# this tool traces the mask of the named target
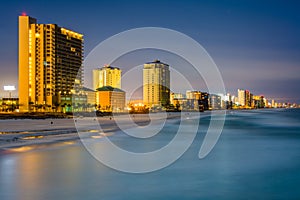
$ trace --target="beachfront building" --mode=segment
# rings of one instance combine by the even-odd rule
[[[180,93],[171,93],[170,96],[170,104],[176,106],[177,103],[178,105],[178,99],[182,99],[185,98],[184,94]]]
[[[252,108],[253,106],[253,94],[248,90],[246,90],[245,93],[246,97],[245,95],[246,105],[247,108]]]
[[[232,109],[233,104],[232,99],[232,97],[230,93],[224,94],[218,93],[217,95],[221,97],[221,109]]]
[[[185,105],[187,105],[186,109],[189,110],[194,110],[198,111],[200,106],[204,107],[203,106],[202,104],[201,106],[201,91],[193,91],[187,90],[186,93],[187,104]]]
[[[246,101],[245,97],[246,95],[245,94],[245,90],[239,89],[238,90],[238,102],[239,106],[245,106],[246,105]]]
[[[253,103],[254,101],[253,105],[254,103],[254,108],[264,108],[265,104],[264,103],[264,96],[260,96],[254,95],[253,98]]]
[[[200,102],[202,106],[203,104],[203,109],[206,110],[210,109],[209,108],[209,101],[208,103],[209,99],[209,93],[205,92],[201,92],[201,101]]]
[[[125,92],[122,90],[118,88],[114,88],[110,86],[106,86],[96,89],[96,109],[103,112],[124,112],[125,106]]]
[[[20,111],[22,112],[35,111],[38,106],[44,111],[61,110],[62,103],[62,99],[66,100],[67,99],[71,100],[74,93],[83,86],[83,79],[82,72],[83,68],[82,64],[83,58],[83,35],[65,28],[59,26],[55,24],[41,24],[37,23],[37,20],[29,16],[24,15],[19,17],[19,56],[19,97]],[[71,102],[66,103],[71,105]]]
[[[89,111],[93,111],[95,110],[96,100],[96,91],[86,87],[82,87],[81,93],[85,95],[86,97],[86,102],[84,106],[84,109],[82,110]]]
[[[186,98],[187,100],[186,105],[186,109],[189,110],[208,110],[209,108],[209,94],[206,92],[196,91],[192,91],[188,90],[187,92],[186,90]]]
[[[246,90],[238,89],[238,103],[240,107],[247,108],[252,108],[254,106],[253,101],[253,94],[248,90]]]
[[[221,109],[222,107],[222,100],[221,96],[214,94],[210,94],[209,99],[209,108],[213,110]]]
[[[201,91],[195,91],[187,90],[186,93],[186,98],[189,99],[194,99],[201,100]]]
[[[11,97],[7,97],[9,98],[4,98],[0,99],[0,112],[12,112],[18,110],[19,106],[19,98]]]
[[[146,63],[144,64],[143,73],[143,100],[145,105],[150,108],[161,107],[167,107],[170,103],[170,74],[169,65],[161,62],[162,61],[156,60],[155,61]]]
[[[93,89],[95,90],[102,87],[106,86],[110,86],[114,88],[118,88],[121,89],[121,76],[122,70],[119,70],[121,69],[117,67],[113,67],[109,65],[105,65],[104,67],[98,69],[94,69],[93,72]]]

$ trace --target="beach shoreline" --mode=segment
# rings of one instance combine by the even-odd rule
[[[139,115],[122,116],[88,117],[82,117],[66,119],[45,119],[41,120],[35,119],[2,120],[0,120],[0,152],[7,149],[35,145],[49,144],[70,141],[79,141],[81,136],[82,137],[92,138],[102,133],[112,133],[121,130],[116,122],[121,123],[122,128],[131,128],[133,125],[138,126],[147,126],[150,121],[149,114],[137,114]],[[194,114],[191,113],[164,113],[160,114],[155,114],[151,115],[151,120],[155,121],[166,120],[180,120],[182,116],[183,118]],[[210,111],[206,113],[201,113],[200,116],[202,117],[210,115]],[[77,122],[83,123],[84,125],[76,126]],[[84,134],[79,135],[77,131],[79,131]]]

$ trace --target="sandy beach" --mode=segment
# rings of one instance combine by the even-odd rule
[[[86,137],[92,138],[104,133],[108,135],[120,129],[120,125],[124,129],[133,127],[134,126],[147,126],[150,122],[149,114],[140,114],[138,115],[125,115],[110,117],[82,117],[71,119],[44,119],[38,120],[36,119],[0,120],[0,149],[4,149],[32,145],[78,140],[79,138],[77,131],[77,128]],[[151,114],[151,122],[154,122],[160,123],[161,120],[180,120],[181,115],[189,117],[190,113],[165,113],[161,114]],[[208,116],[210,112],[206,113],[201,113],[201,116]]]

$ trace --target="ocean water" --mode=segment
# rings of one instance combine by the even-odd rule
[[[169,166],[160,170],[143,174],[133,174],[116,171],[104,165],[90,155],[80,142],[65,142],[48,145],[40,145],[29,148],[18,149],[20,152],[3,151],[0,156],[0,200],[19,199],[25,200],[40,199],[157,199],[300,199],[300,109],[271,109],[269,110],[231,111],[227,113],[224,129],[215,147],[204,159],[199,159],[198,154],[210,120],[209,116],[200,119],[200,126],[196,138],[188,150],[175,162]],[[120,133],[116,133],[110,137],[111,141],[121,147],[136,152],[144,152],[151,151],[164,146],[174,137],[173,132],[179,127],[179,121],[170,120],[159,134],[150,139],[142,139],[132,138]]]

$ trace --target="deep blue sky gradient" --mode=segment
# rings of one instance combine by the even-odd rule
[[[162,0],[144,1],[78,1],[74,0],[56,1],[40,1],[30,0],[28,1],[12,1],[2,2],[0,16],[1,37],[0,54],[0,96],[8,95],[3,90],[3,85],[12,84],[17,86],[17,62],[18,16],[24,11],[29,15],[38,19],[39,23],[55,23],[61,26],[83,33],[85,37],[85,56],[89,53],[98,43],[115,34],[132,28],[153,26],[173,29],[186,34],[196,40],[207,50],[218,66],[223,76],[227,90],[232,93],[236,93],[237,88],[249,89],[255,94],[263,94],[268,97],[280,100],[300,103],[300,1],[260,1],[256,0],[248,1],[166,1]]]

